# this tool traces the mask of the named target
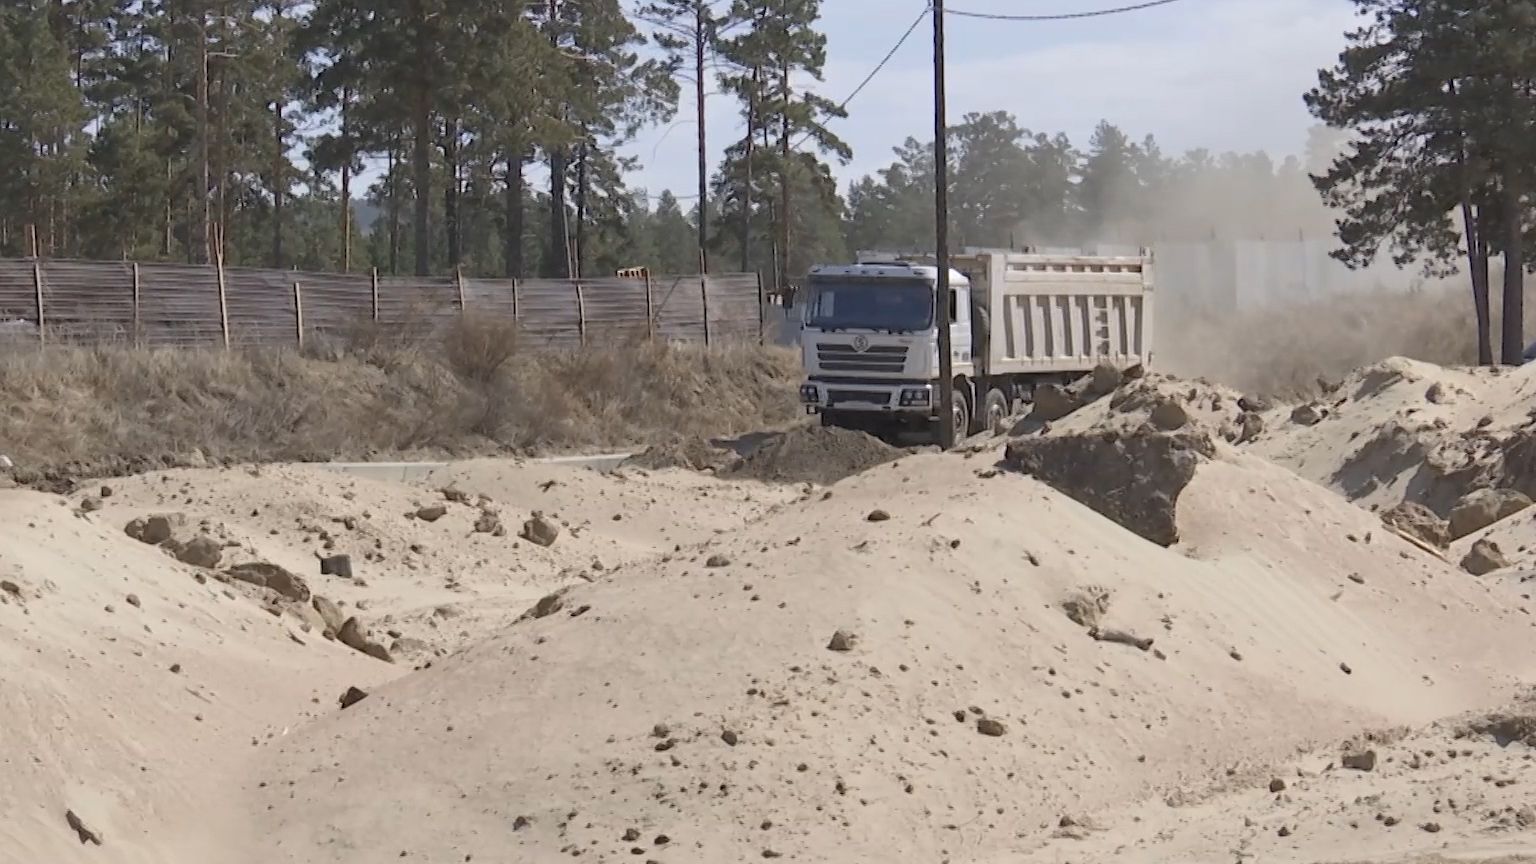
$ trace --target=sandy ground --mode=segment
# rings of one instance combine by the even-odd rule
[[[997,468],[1004,441],[984,438],[965,454],[908,456],[827,487],[725,479],[679,470],[596,472],[495,460],[464,463],[428,487],[365,481],[298,466],[175,471],[118,480],[70,498],[0,489],[0,862],[694,861],[931,862],[1379,862],[1503,860],[1535,855],[1536,619],[1520,574],[1471,575],[1386,530],[1372,511],[1413,495],[1415,467],[1371,464],[1363,493],[1361,451],[1391,423],[1428,423],[1414,438],[1456,447],[1471,432],[1513,436],[1523,428],[1528,379],[1391,362],[1345,381],[1316,425],[1291,422],[1292,405],[1267,408],[1264,434],[1239,446],[1222,443],[1178,499],[1179,543],[1160,548],[1037,480]],[[285,567],[390,651],[389,664],[342,645],[314,606],[220,575],[249,561]],[[191,566],[126,534],[131,519],[175,512],[178,538],[207,535],[222,551],[216,568]],[[1236,394],[1203,385],[1163,382],[1217,438],[1240,415]],[[1055,425],[1055,435],[1141,421],[1104,400]],[[1511,548],[1536,545],[1536,517],[1525,513],[1485,529]],[[519,535],[533,518],[561,529],[552,546]],[[350,555],[352,577],[320,574],[320,557]],[[368,696],[343,710],[337,698],[354,685]]]

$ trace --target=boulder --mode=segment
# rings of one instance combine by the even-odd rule
[[[1315,402],[1297,406],[1292,412],[1291,419],[1294,423],[1305,426],[1314,426],[1321,422],[1326,416],[1326,410]]]
[[[1050,422],[1061,419],[1078,410],[1083,404],[1078,397],[1059,385],[1045,384],[1035,388],[1033,396],[1033,405],[1029,419],[1045,422]]]
[[[1158,429],[1169,432],[1179,430],[1189,423],[1189,415],[1184,406],[1174,399],[1163,399],[1158,402],[1150,412],[1149,419]]]
[[[1266,429],[1262,415],[1252,410],[1247,410],[1239,416],[1237,423],[1237,430],[1234,443],[1243,444],[1250,443],[1258,438]]]
[[[158,546],[174,538],[176,529],[186,522],[181,514],[158,514],[147,517],[135,519],[125,526],[125,533],[137,540],[146,544]]]
[[[272,590],[284,598],[297,602],[304,602],[310,599],[310,591],[303,579],[280,566],[264,562],[248,562],[230,567],[224,572],[231,578],[254,585]]]
[[[1449,524],[1428,508],[1420,504],[1406,501],[1380,514],[1382,522],[1397,532],[1416,539],[1434,548],[1443,549],[1448,547],[1450,541]]]
[[[1253,395],[1245,395],[1238,400],[1238,405],[1239,409],[1245,412],[1262,413],[1272,410],[1273,406],[1269,400],[1261,396]]]
[[[1192,479],[1199,462],[1215,456],[1215,444],[1207,434],[1193,431],[1161,432],[1142,430],[1127,434],[1113,431],[1022,438],[1008,445],[1003,462],[1010,469],[1029,474],[1153,543],[1170,547],[1178,538],[1175,516],[1177,498]]]
[[[1518,513],[1531,506],[1532,500],[1521,492],[1511,489],[1480,489],[1468,494],[1458,501],[1450,513],[1449,522],[1450,539],[1454,541],[1471,534]]]
[[[540,546],[547,547],[552,546],[559,537],[560,529],[555,523],[536,512],[529,520],[525,521],[520,536],[527,540]]]
[[[370,635],[356,617],[351,617],[346,620],[337,634],[337,640],[351,648],[385,662],[393,662],[388,650],[382,645],[372,640]]]
[[[183,563],[200,568],[211,569],[217,567],[222,559],[223,549],[222,544],[207,535],[200,535],[187,543],[180,545],[176,552],[177,559]]]
[[[325,597],[317,595],[312,598],[312,607],[322,620],[324,628],[333,638],[339,633],[346,621],[346,617],[341,611],[337,604]]]
[[[1089,387],[1089,392],[1097,396],[1105,395],[1113,392],[1122,386],[1126,380],[1123,372],[1116,366],[1107,363],[1098,365],[1093,371]]]
[[[1474,543],[1473,547],[1461,562],[1462,569],[1475,576],[1481,576],[1513,566],[1496,543],[1487,539],[1480,539]]]

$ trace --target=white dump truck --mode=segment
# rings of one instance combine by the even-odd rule
[[[915,430],[937,437],[939,387],[952,386],[956,438],[989,428],[1032,397],[1039,384],[1070,382],[1106,363],[1122,369],[1150,366],[1153,317],[1153,265],[1151,255],[1099,256],[1005,252],[970,252],[951,257],[950,306],[953,381],[940,381],[934,301],[938,274],[932,258],[918,255],[884,256],[861,252],[858,264],[814,267],[804,287],[801,341],[806,378],[800,396],[808,413],[819,415],[823,425],[881,433]]]

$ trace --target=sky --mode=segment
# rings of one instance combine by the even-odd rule
[[[1007,110],[1029,131],[1067,134],[1082,148],[1101,118],[1116,124],[1137,140],[1151,133],[1170,156],[1190,149],[1267,151],[1273,156],[1302,155],[1311,120],[1300,95],[1316,83],[1317,70],[1333,64],[1354,21],[1349,0],[1181,0],[1170,5],[1116,16],[1057,22],[1012,22],[946,17],[947,109],[951,124],[970,112]],[[833,168],[843,186],[892,162],[892,150],[908,137],[932,140],[932,28],[925,19],[884,69],[848,106],[849,117],[831,126],[855,151],[851,163]],[[822,32],[827,36],[828,63],[816,91],[839,102],[846,98],[875,67],[924,9],[926,0],[823,0]],[[692,90],[686,86],[678,121],[643,132],[627,151],[643,164],[630,183],[654,194],[669,188],[681,195],[697,190]],[[987,13],[1024,14],[1076,13],[1125,4],[1126,0],[944,0],[951,9]],[[718,163],[724,143],[740,137],[743,125],[737,104],[725,95],[706,99],[712,165]]]

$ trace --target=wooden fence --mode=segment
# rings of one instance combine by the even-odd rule
[[[487,280],[462,277],[394,277],[170,264],[39,259],[0,259],[0,339],[11,337],[51,344],[127,344],[146,347],[304,346],[312,340],[343,336],[369,323],[386,327],[438,327],[466,315],[510,318],[519,322],[521,333],[535,345],[574,347],[620,334],[706,343],[763,339],[763,292],[757,274],[618,277],[563,280]]]

